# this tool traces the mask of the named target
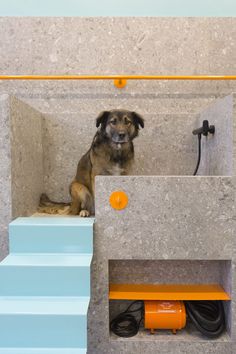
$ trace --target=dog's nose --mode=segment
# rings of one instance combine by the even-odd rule
[[[125,137],[125,133],[119,133],[119,137],[120,139],[124,139]]]

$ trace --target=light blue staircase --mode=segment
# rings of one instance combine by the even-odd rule
[[[77,217],[28,217],[26,218],[18,218],[9,225],[10,254],[0,263],[0,354],[85,354],[87,346],[87,314],[90,297],[90,268],[93,250],[93,218],[84,219]]]

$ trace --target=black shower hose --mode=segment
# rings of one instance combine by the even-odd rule
[[[205,336],[209,338],[218,338],[225,329],[225,316],[222,301],[185,301],[185,305],[187,314],[190,319],[197,329]],[[141,322],[144,317],[144,305],[143,301],[138,300],[131,303],[126,310],[115,317],[110,323],[110,330],[118,336],[123,337],[130,337],[134,336],[138,333]],[[136,312],[138,314],[138,319],[132,314]]]
[[[195,176],[197,173],[201,159],[201,138],[202,134],[198,134],[198,157],[197,164],[195,170],[193,174]]]

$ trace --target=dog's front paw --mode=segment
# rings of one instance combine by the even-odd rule
[[[89,217],[90,214],[89,211],[85,210],[81,210],[79,214],[80,217]]]

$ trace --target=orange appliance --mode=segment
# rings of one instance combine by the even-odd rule
[[[169,300],[171,301],[157,300],[145,300],[144,303],[145,314],[144,315],[144,328],[149,329],[153,335],[155,329],[171,329],[175,335],[177,330],[184,328],[186,324],[186,313],[185,306],[183,301],[175,301]]]

